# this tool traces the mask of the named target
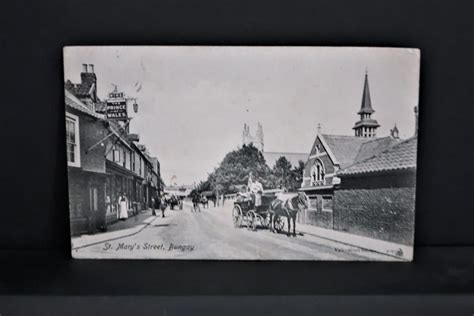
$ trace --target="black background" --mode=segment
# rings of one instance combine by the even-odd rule
[[[70,277],[73,285],[80,278],[100,274],[97,269],[127,269],[121,262],[96,263],[69,261],[70,247],[64,117],[62,47],[69,45],[257,45],[371,46],[412,47],[421,49],[420,113],[415,244],[415,263],[398,265],[398,285],[391,292],[398,293],[423,291],[425,282],[436,281],[434,274],[420,275],[422,271],[438,264],[439,269],[447,269],[458,252],[474,246],[473,167],[473,73],[473,1],[388,1],[366,0],[349,1],[215,0],[154,0],[113,1],[73,0],[69,1],[11,1],[3,3],[0,12],[2,22],[0,59],[1,97],[0,127],[2,138],[1,166],[0,247],[3,259],[23,251],[38,252],[46,263],[52,258],[60,258],[56,267]],[[351,294],[368,292],[382,294],[385,286],[383,281],[373,283],[372,268],[358,264],[330,263],[192,262],[180,263],[172,261],[152,262],[123,262],[135,270],[154,271],[154,267],[170,272],[156,291],[146,290],[141,294],[180,294],[235,294],[235,288],[239,294],[309,294],[327,292],[345,293],[343,280],[331,287],[331,272],[346,271]],[[4,273],[14,275],[15,271],[4,272],[0,281],[2,293],[18,292],[47,293],[54,288],[51,284],[35,287],[17,284]],[[470,278],[462,284],[455,278],[431,285],[437,291],[454,289],[472,293],[474,286]],[[116,293],[112,283],[101,287],[85,283],[63,291],[70,293]],[[276,283],[264,282],[273,277],[265,274],[267,264],[275,271],[292,271],[284,279],[288,286],[274,287]],[[300,287],[292,276],[296,268],[308,271],[319,269],[319,281],[306,275]],[[365,273],[372,284],[367,288],[349,278],[355,273]],[[390,265],[381,263],[375,266],[379,278],[389,277]],[[195,276],[191,285],[179,277],[180,272],[189,274],[191,269],[204,274]],[[459,249],[451,253],[423,256],[427,249]],[[119,293],[132,295],[144,287],[132,286],[129,291]],[[218,271],[219,279],[226,275],[227,280],[217,280],[213,271]],[[254,281],[245,283],[249,270]],[[464,260],[468,271],[474,262]],[[418,279],[413,286],[410,279]],[[266,276],[261,280],[258,273]]]

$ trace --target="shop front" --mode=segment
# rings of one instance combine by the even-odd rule
[[[107,224],[110,224],[118,220],[118,211],[119,197],[123,194],[126,196],[129,202],[128,216],[132,216],[137,213],[135,196],[136,196],[134,184],[134,174],[129,170],[107,160],[106,165],[107,178],[106,183],[106,194],[105,198],[107,206]]]

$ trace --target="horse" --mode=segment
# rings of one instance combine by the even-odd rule
[[[172,195],[165,198],[166,202],[170,207],[170,210],[174,210],[174,207],[179,205],[179,201],[177,197],[173,195]]]
[[[193,206],[191,210],[193,212],[197,212],[197,211],[201,212],[199,205],[200,201],[200,196],[197,194],[193,194],[192,199]]]
[[[203,208],[209,208],[209,202],[207,198],[208,197],[203,196],[202,198],[201,196],[200,202],[203,206]]]
[[[308,208],[308,198],[303,192],[299,192],[298,194],[293,197],[289,198],[285,200],[277,199],[273,200],[270,206],[269,212],[270,216],[270,231],[275,232],[275,222],[279,216],[284,216],[287,218],[288,226],[288,236],[296,236],[296,217],[298,212],[304,209]],[[291,234],[290,227],[290,218],[293,223],[293,234]]]

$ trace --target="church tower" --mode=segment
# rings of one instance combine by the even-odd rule
[[[360,120],[356,122],[353,128],[355,132],[355,137],[376,137],[376,129],[380,126],[376,120],[371,118],[371,115],[375,112],[372,108],[369,87],[367,70],[365,76],[364,88],[363,92],[361,108],[357,114],[360,116]]]
[[[245,124],[244,123],[244,127],[242,135],[242,143],[243,145],[247,145],[251,144],[255,147],[260,151],[263,152],[264,150],[264,139],[263,128],[262,126],[259,122],[256,133],[254,137],[250,132],[250,128],[249,125]]]

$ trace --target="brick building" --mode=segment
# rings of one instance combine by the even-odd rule
[[[97,77],[94,71],[94,65],[84,65],[80,83],[75,84],[68,80],[65,83],[65,95],[68,161],[70,213],[72,235],[87,233],[93,233],[106,230],[108,225],[118,220],[118,197],[125,192],[129,201],[129,216],[151,207],[151,198],[158,194],[159,185],[162,181],[159,173],[160,165],[158,159],[143,151],[145,147],[139,144],[139,135],[129,133],[129,118],[125,115],[124,120],[108,118],[107,103],[110,99],[122,98],[123,103],[127,101],[122,93],[112,92],[106,101],[101,101],[97,94]]]
[[[107,124],[103,116],[96,113],[87,105],[74,96],[71,92],[65,89],[66,130],[69,200],[71,234],[92,233],[105,229],[106,224],[105,220],[106,214],[105,194],[106,169],[104,157],[106,148],[99,146],[94,150],[88,150],[108,134]]]
[[[334,210],[334,191],[340,180],[337,174],[341,170],[353,164],[375,155],[389,148],[400,141],[393,132],[391,136],[376,138],[376,130],[380,125],[370,116],[375,112],[372,107],[369,89],[368,76],[366,72],[361,106],[358,114],[361,118],[354,124],[355,136],[322,134],[320,128],[313,144],[303,172],[303,180],[300,190],[306,193],[310,200],[310,208],[298,217],[299,223],[310,224],[332,229],[335,225]]]
[[[416,162],[417,137],[412,137],[393,146],[374,156],[364,159],[341,171],[337,174],[341,179],[341,183],[335,191],[334,200],[334,229],[383,240],[409,245],[413,245],[415,198]]]
[[[339,171],[355,163],[377,154],[399,142],[399,139],[393,137],[371,138],[349,136],[320,134],[316,138],[309,157],[305,165],[301,190],[307,194],[310,200],[310,206],[308,210],[300,216],[299,221],[303,223],[315,225],[327,228],[334,228],[334,208],[333,204],[334,194],[334,190],[341,180],[338,175]]]

